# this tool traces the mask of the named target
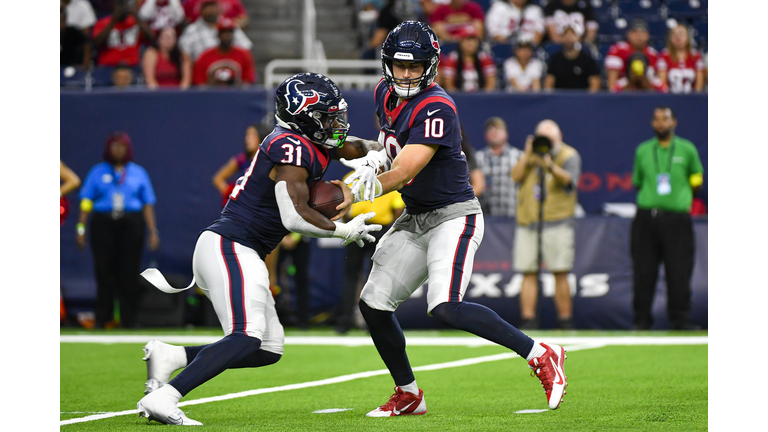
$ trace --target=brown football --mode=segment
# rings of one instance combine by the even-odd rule
[[[310,190],[310,194],[309,203],[311,207],[329,219],[339,213],[336,207],[344,201],[344,196],[341,188],[327,181],[315,183]]]

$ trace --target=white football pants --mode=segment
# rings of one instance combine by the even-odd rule
[[[211,231],[204,231],[198,239],[193,256],[193,271],[197,284],[212,303],[225,335],[237,332],[262,340],[261,349],[283,355],[284,330],[278,318],[275,308],[275,303],[269,288],[268,271],[264,262],[254,250],[232,241],[226,239]]]
[[[378,310],[393,311],[417,289],[428,280],[427,298],[429,314],[438,305],[444,302],[458,302],[462,301],[471,277],[475,253],[482,240],[484,232],[484,221],[482,213],[460,217],[446,221],[422,234],[417,234],[392,228],[382,237],[372,258],[373,264],[369,277],[361,292],[361,298],[370,307]]]

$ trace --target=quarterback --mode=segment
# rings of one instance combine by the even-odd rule
[[[383,78],[375,89],[376,112],[381,126],[379,141],[384,148],[379,152],[369,152],[364,158],[341,162],[356,170],[347,180],[356,199],[371,199],[394,190],[399,190],[406,205],[405,211],[378,243],[369,277],[361,292],[359,306],[377,350],[394,380],[395,390],[388,402],[369,412],[368,417],[384,417],[425,414],[427,408],[423,390],[418,387],[406,353],[404,336],[394,313],[395,309],[428,280],[427,313],[446,325],[472,333],[506,347],[523,357],[541,382],[551,409],[557,409],[565,393],[566,379],[563,368],[565,351],[562,346],[536,342],[484,306],[463,300],[471,275],[475,253],[483,238],[484,222],[482,211],[470,185],[466,159],[462,153],[459,117],[454,100],[434,82],[440,57],[440,47],[434,32],[424,23],[407,20],[390,32],[382,47]],[[379,167],[389,170],[377,175]]]

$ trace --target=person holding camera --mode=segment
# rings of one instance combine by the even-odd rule
[[[513,259],[514,270],[524,274],[520,296],[521,308],[521,329],[534,329],[538,327],[536,309],[538,294],[538,275],[542,264],[555,275],[555,303],[558,315],[558,329],[573,329],[570,291],[567,275],[573,266],[575,245],[574,238],[574,217],[577,201],[577,189],[581,168],[581,157],[577,150],[562,141],[562,134],[557,123],[552,120],[543,120],[536,126],[535,135],[527,138],[523,155],[512,170],[511,177],[519,186],[518,192],[517,223],[514,240]],[[541,257],[538,251],[541,244]]]
[[[697,330],[701,328],[689,320],[691,304],[691,281],[695,257],[695,238],[690,211],[693,199],[693,192],[703,184],[703,167],[696,148],[691,142],[675,135],[677,120],[672,109],[666,106],[659,106],[654,111],[652,125],[656,136],[640,144],[636,151],[633,173],[633,183],[637,189],[637,212],[631,228],[631,253],[633,264],[633,291],[634,329],[647,330],[653,328],[652,305],[657,283],[660,263],[664,263],[665,276],[667,288],[667,312],[674,330]]]

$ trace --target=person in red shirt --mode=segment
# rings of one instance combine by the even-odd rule
[[[626,62],[628,66],[625,76],[618,79],[615,83],[613,87],[609,88],[612,92],[639,91],[653,91],[665,93],[669,90],[663,82],[649,73],[650,67],[649,60],[645,54],[641,52],[634,52],[629,57]]]
[[[185,90],[191,85],[192,71],[192,62],[189,56],[180,50],[177,44],[176,31],[174,27],[166,27],[159,32],[156,46],[147,47],[142,60],[142,67],[147,87],[153,89],[160,87],[178,87]]]
[[[429,18],[429,24],[437,36],[441,43],[458,42],[460,38],[461,29],[467,26],[472,26],[480,36],[484,35],[484,22],[485,14],[483,9],[477,2],[470,0],[451,0],[450,4],[443,4],[437,7]]]
[[[479,50],[480,37],[474,27],[469,26],[464,28],[458,33],[460,39],[459,48],[445,56],[441,63],[438,76],[440,85],[447,91],[464,91],[495,90],[497,73],[494,61],[487,52]]]
[[[117,66],[120,62],[133,67],[139,64],[139,50],[143,35],[148,42],[153,40],[152,32],[145,23],[137,19],[135,2],[132,6],[127,0],[114,0],[113,14],[105,17],[96,22],[93,28],[93,37],[94,45],[98,51],[97,64],[101,66]]]
[[[641,19],[635,19],[627,29],[627,40],[618,42],[610,47],[605,58],[604,64],[607,71],[607,86],[610,91],[616,91],[617,85],[617,81],[621,78],[627,76],[627,67],[629,57],[636,53],[640,53],[644,55],[647,60],[646,65],[646,71],[648,74],[648,78],[653,86],[660,87],[663,84],[659,82],[654,69],[658,58],[658,52],[652,47],[648,46],[649,35],[647,23]]]
[[[230,19],[220,19],[218,26],[218,37],[220,41],[219,46],[203,51],[195,62],[193,80],[193,85],[226,85],[233,86],[245,83],[254,84],[256,77],[255,66],[251,51],[237,47],[232,44],[236,24]]]
[[[692,91],[701,92],[704,86],[704,62],[700,53],[692,48],[688,28],[681,24],[670,30],[668,38],[667,47],[661,53],[657,61],[656,66],[660,80],[668,86],[671,93],[691,93]]]
[[[221,16],[233,20],[241,29],[245,29],[248,25],[248,14],[241,0],[217,0],[221,12]],[[206,1],[198,0],[187,0],[184,5],[185,14],[189,22],[194,22],[200,15],[200,10],[202,5]]]

